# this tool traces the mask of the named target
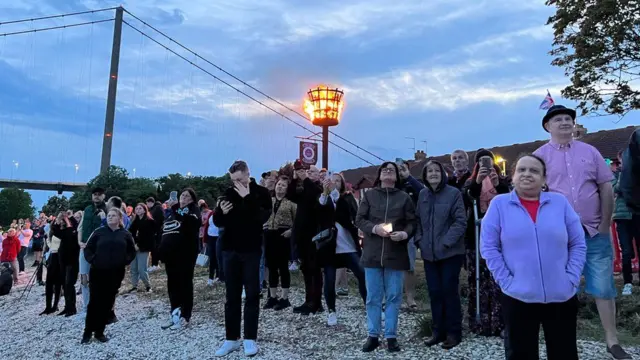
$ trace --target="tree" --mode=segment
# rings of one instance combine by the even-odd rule
[[[123,196],[123,192],[128,189],[129,178],[126,169],[112,165],[109,168],[105,174],[100,174],[92,179],[87,185],[87,188],[83,191],[75,192],[70,199],[70,207],[74,210],[84,210],[87,206],[91,204],[91,191],[96,187],[101,187],[105,189],[105,194],[107,199],[112,196]]]
[[[121,192],[121,196],[123,200],[126,204],[134,206],[138,203],[144,203],[146,199],[150,196],[156,196],[156,185],[154,181],[150,179],[142,177],[137,177],[139,178],[129,179],[126,188]]]
[[[566,98],[578,101],[582,115],[592,114],[597,115],[616,115],[623,116],[631,110],[640,109],[640,89],[637,88],[640,77],[640,15],[640,2],[633,0],[547,0],[546,5],[556,6],[556,13],[548,19],[547,24],[552,24],[554,31],[553,49],[549,52],[554,58],[551,65],[564,68],[565,73],[571,80],[571,84],[562,90],[562,95]]]
[[[31,196],[29,193],[22,189],[14,188],[5,188],[0,191],[0,224],[9,225],[12,220],[16,219],[33,217],[35,210]]]
[[[56,215],[60,212],[70,209],[70,204],[68,199],[64,196],[53,196],[49,197],[47,203],[43,206],[41,211],[48,215]]]

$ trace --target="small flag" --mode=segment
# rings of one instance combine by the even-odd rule
[[[548,90],[547,93],[547,94],[542,103],[541,103],[539,108],[542,110],[547,110],[552,107],[555,103]]]

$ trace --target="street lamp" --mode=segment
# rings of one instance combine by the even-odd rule
[[[498,164],[501,169],[502,176],[506,176],[506,160],[500,156],[497,156],[495,160],[496,164]]]
[[[132,169],[133,173],[133,178],[137,177],[136,176],[136,168],[134,168]]]
[[[15,166],[15,170],[17,171],[19,167],[19,162],[14,160],[12,160],[13,165]],[[12,166],[11,175],[11,180],[13,180],[13,172],[14,170]]]
[[[75,173],[74,174],[74,183],[76,182],[76,178],[79,170],[79,166],[78,164],[74,164]]]
[[[186,176],[187,174],[187,177],[191,177],[192,173],[191,175],[191,172],[187,172]]]
[[[344,104],[343,100],[344,92],[337,88],[331,89],[324,85],[319,85],[318,87],[311,89],[307,92],[307,98],[304,103],[304,109],[313,125],[322,127],[322,167],[328,170],[328,154],[329,132],[329,127],[335,126],[339,124]]]

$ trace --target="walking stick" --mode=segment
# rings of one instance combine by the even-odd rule
[[[480,252],[479,248],[480,242],[479,238],[480,226],[480,221],[478,218],[477,201],[473,198],[474,228],[475,226],[475,269],[476,291],[476,323],[479,324],[481,320],[480,319]]]

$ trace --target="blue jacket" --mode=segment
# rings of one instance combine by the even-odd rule
[[[549,303],[564,302],[576,295],[586,258],[586,249],[585,234],[578,216],[564,195],[558,193],[544,192],[540,194],[540,203],[535,224],[515,192],[498,195],[492,200],[482,221],[480,247],[482,257],[486,260],[487,266],[503,293],[518,300],[528,303]]]

